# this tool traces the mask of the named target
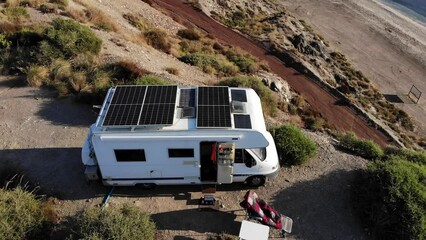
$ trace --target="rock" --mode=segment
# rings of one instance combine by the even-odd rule
[[[290,102],[292,98],[292,94],[290,88],[290,87],[286,81],[280,77],[272,73],[267,72],[263,71],[259,71],[258,75],[262,80],[263,83],[272,90],[276,92],[284,98],[286,102]]]

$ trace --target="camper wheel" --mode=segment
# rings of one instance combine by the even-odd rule
[[[256,187],[263,186],[265,183],[265,176],[261,176],[259,175],[257,176],[252,176],[248,178],[247,179],[246,181],[248,185],[253,186],[251,187]]]
[[[141,183],[137,184],[138,187],[142,187],[144,189],[152,189],[156,187],[156,184],[152,183]]]

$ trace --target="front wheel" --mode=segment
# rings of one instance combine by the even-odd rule
[[[262,186],[264,185],[266,180],[265,177],[266,176],[253,176],[249,177],[246,181],[249,186],[256,187]]]

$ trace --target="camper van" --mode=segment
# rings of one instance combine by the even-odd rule
[[[198,87],[162,86],[117,86],[109,89],[96,122],[90,128],[82,149],[82,161],[85,166],[85,174],[88,180],[101,180],[105,185],[120,186],[129,186],[140,185],[146,187],[158,185],[197,184],[226,184],[236,182],[245,182],[252,186],[262,186],[266,179],[273,179],[278,175],[279,167],[278,157],[274,141],[271,135],[266,129],[260,99],[253,89],[244,88],[200,86]]]

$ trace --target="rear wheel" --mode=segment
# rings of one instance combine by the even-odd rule
[[[250,177],[246,180],[247,184],[253,187],[257,187],[262,186],[264,185],[266,180],[265,177],[266,176],[252,176]]]

